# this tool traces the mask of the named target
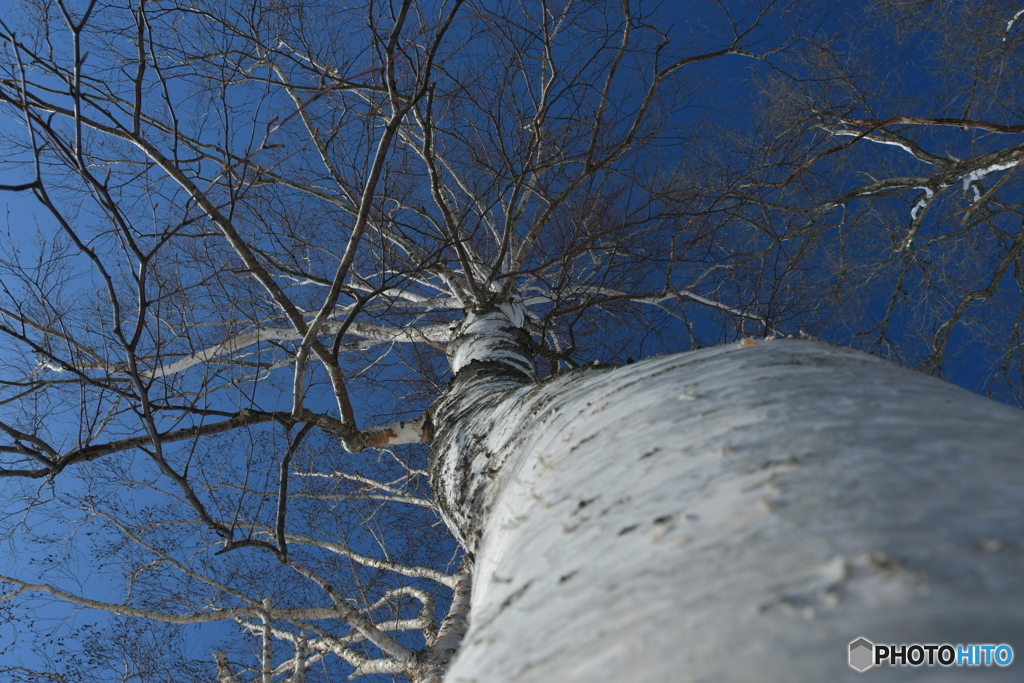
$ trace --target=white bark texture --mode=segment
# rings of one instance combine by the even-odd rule
[[[508,390],[510,381],[487,383],[484,371],[472,390],[453,386],[451,405],[441,405],[431,465],[439,500],[475,562],[470,628],[445,683],[564,682],[774,682],[856,680],[1020,680],[1021,661],[1005,669],[896,667],[859,674],[847,666],[847,643],[861,635],[877,643],[1009,643],[1024,658],[1024,415],[1019,411],[857,351],[809,341],[780,340],[742,343],[653,359],[620,368],[583,368]]]

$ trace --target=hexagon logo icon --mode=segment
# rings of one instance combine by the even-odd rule
[[[873,643],[862,637],[849,643],[849,665],[858,671],[862,672],[873,666]]]

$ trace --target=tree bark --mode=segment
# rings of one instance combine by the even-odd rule
[[[475,565],[469,630],[445,680],[449,683],[608,681],[802,681],[861,680],[847,664],[848,643],[861,636],[876,643],[1008,643],[1024,654],[1024,420],[1021,412],[860,352],[811,341],[777,340],[736,344],[648,360],[620,368],[586,367],[530,382],[519,367],[501,373],[500,363],[478,359],[462,364],[449,395],[436,406],[431,478],[444,513]],[[872,680],[920,679],[1003,680],[1019,673],[1020,662],[1007,668],[895,667],[873,672]]]

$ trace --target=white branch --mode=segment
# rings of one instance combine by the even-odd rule
[[[23,591],[43,592],[65,602],[87,608],[101,610],[121,616],[145,618],[164,623],[181,624],[193,624],[206,623],[228,619],[251,618],[259,618],[263,611],[262,607],[213,608],[208,611],[194,612],[190,614],[180,614],[133,607],[126,605],[95,600],[67,592],[47,584],[34,584],[12,577],[0,575],[0,581],[13,584],[22,590],[0,597],[0,602],[6,601]],[[274,609],[269,612],[271,618],[290,620],[314,620],[337,617],[337,611],[333,606],[319,608],[294,608]]]
[[[301,341],[303,335],[292,328],[262,326],[230,338],[225,341],[140,374],[143,379],[148,380],[170,376],[221,357],[235,354],[264,342]],[[364,322],[354,322],[345,333],[362,340],[359,349],[368,348],[378,343],[402,343],[431,342],[438,344],[445,344],[450,337],[449,325],[443,323],[403,328]],[[106,363],[76,365],[80,369],[101,369],[114,374],[125,374],[124,370]],[[321,330],[322,335],[336,334],[341,328],[342,320],[327,321]],[[59,372],[65,369],[50,362],[44,362],[46,369]]]
[[[405,565],[386,560],[380,560],[363,555],[352,550],[342,543],[319,540],[307,536],[288,533],[286,537],[289,544],[316,546],[346,557],[364,566],[393,572],[413,578],[422,578],[429,579],[451,588],[455,588],[457,577],[428,567]]]

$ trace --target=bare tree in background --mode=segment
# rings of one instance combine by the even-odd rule
[[[1004,605],[994,624],[1014,624],[1006,602],[936,574],[932,599],[921,587],[932,566],[977,568],[976,540],[1017,535],[1020,518],[991,490],[995,472],[1008,491],[1019,482],[1020,415],[922,377],[810,342],[744,343],[614,368],[629,356],[702,347],[743,336],[761,338],[813,326],[827,313],[811,260],[827,234],[782,258],[768,215],[793,213],[748,188],[771,186],[761,175],[739,182],[710,156],[703,126],[683,127],[708,65],[724,59],[773,59],[799,31],[800,17],[779,3],[694,4],[685,25],[671,31],[663,13],[631,3],[233,3],[144,0],[129,4],[29,2],[4,18],[0,98],[6,110],[3,189],[46,209],[36,226],[13,216],[2,262],[4,540],[3,607],[21,626],[4,673],[30,680],[312,681],[364,676],[436,682],[460,651],[447,680],[669,680],[684,663],[697,678],[732,665],[783,677],[846,666],[827,657],[791,664],[786,647],[828,635],[810,617],[845,619],[838,631],[886,624],[873,596],[880,587],[936,624],[967,598]],[[908,432],[919,445],[905,454],[915,478],[879,505],[834,500],[849,475],[869,478]],[[905,512],[892,505],[927,500],[966,465],[975,429],[987,435],[989,450],[962,479],[962,490],[888,536],[853,533]],[[956,511],[963,551],[930,551],[935,519]],[[65,621],[60,603],[115,615],[100,625]],[[782,638],[777,661],[756,663],[738,645],[765,646],[767,636]],[[710,642],[737,652],[732,663],[696,656]],[[51,663],[17,657],[38,633]],[[898,430],[843,437],[899,414]],[[814,492],[788,507],[783,498],[794,481]],[[936,456],[949,466],[930,474],[916,466]]]
[[[831,33],[811,39],[762,81],[768,102],[751,135],[764,143],[751,146],[747,175],[730,189],[783,239],[791,239],[814,253],[820,269],[819,287],[844,310],[820,331],[847,340],[911,367],[977,384],[971,388],[1020,404],[1024,401],[1021,329],[1024,313],[1019,164],[1024,153],[1021,102],[1021,8],[1013,2],[885,0],[837,9],[842,18]]]

